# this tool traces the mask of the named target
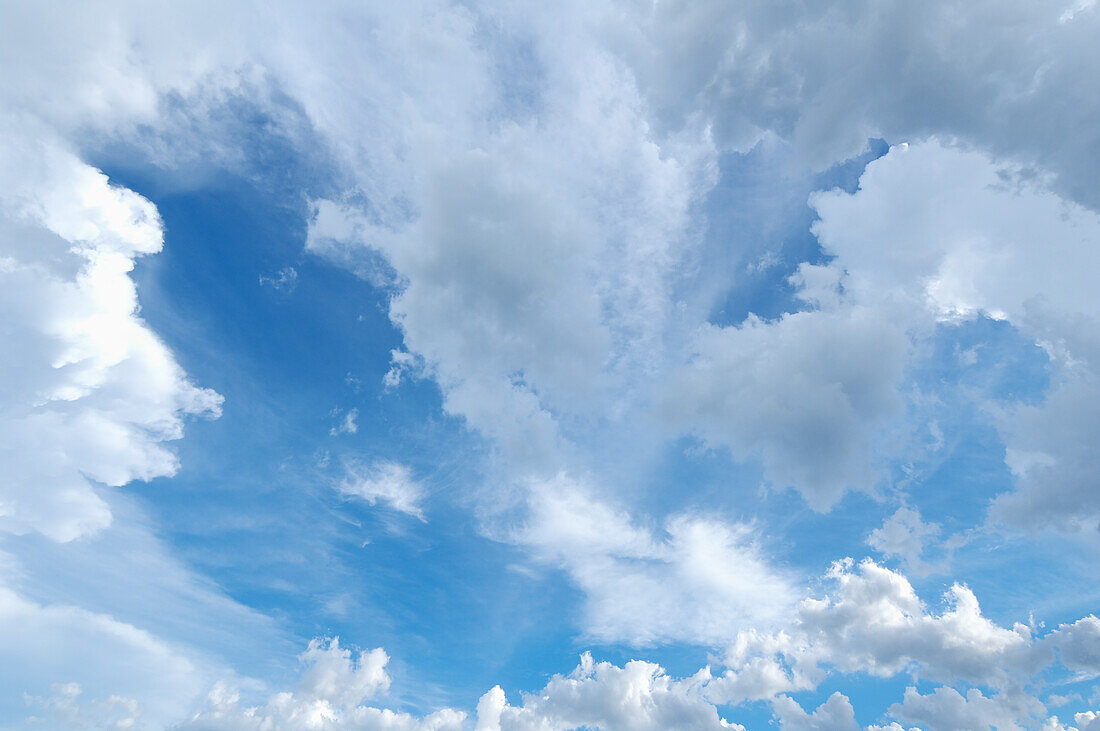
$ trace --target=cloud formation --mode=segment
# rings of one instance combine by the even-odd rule
[[[1036,403],[981,403],[1002,441],[1015,488],[992,501],[988,525],[1087,533],[1100,525],[1096,439],[1100,426],[1100,306],[1093,281],[1100,262],[1097,94],[1080,80],[1099,64],[1096,9],[1090,3],[1005,1],[903,3],[839,0],[808,9],[798,2],[569,4],[547,9],[424,1],[316,11],[292,6],[66,8],[65,23],[43,4],[13,8],[0,34],[0,97],[0,328],[6,348],[0,358],[0,530],[66,542],[109,528],[113,515],[96,488],[173,475],[179,464],[166,443],[181,437],[187,419],[219,414],[220,396],[193,384],[141,316],[131,271],[137,258],[160,251],[164,232],[153,204],[84,163],[85,150],[123,139],[167,171],[199,156],[210,166],[242,165],[240,145],[210,133],[209,112],[242,97],[264,109],[292,141],[333,161],[312,203],[306,249],[354,272],[388,295],[388,316],[402,338],[384,385],[396,393],[405,373],[434,379],[445,411],[487,441],[491,487],[472,500],[484,532],[521,547],[534,562],[560,569],[582,592],[579,633],[606,643],[730,645],[724,674],[675,680],[653,663],[583,663],[514,707],[495,689],[478,706],[483,727],[661,727],[683,718],[702,728],[726,726],[712,703],[767,699],[783,724],[804,728],[853,726],[854,709],[840,693],[809,713],[788,695],[815,688],[831,672],[983,686],[907,692],[892,716],[942,728],[1044,724],[1045,706],[1013,684],[1033,684],[1043,668],[1085,677],[1099,666],[1097,619],[1090,616],[1043,634],[1029,623],[1003,627],[983,614],[971,589],[955,582],[941,611],[928,609],[906,577],[872,562],[835,564],[824,596],[801,601],[800,577],[769,554],[766,522],[726,519],[727,511],[682,508],[689,483],[662,486],[673,508],[641,506],[615,467],[688,434],[742,462],[758,461],[773,488],[796,488],[815,511],[835,509],[849,490],[883,497],[897,465],[893,428],[905,420],[912,355],[942,327],[983,317],[1008,323],[1048,353],[1052,386]],[[754,274],[792,264],[788,311],[727,324],[710,322],[715,303],[699,292],[705,202],[724,166],[764,138],[790,145],[797,166],[823,169],[858,154],[875,135],[895,145],[867,168],[854,192],[824,191],[810,198],[821,256],[795,263],[763,258]],[[390,684],[381,650],[353,657],[335,641],[310,645],[300,686],[251,708],[222,686],[194,725],[454,728],[463,715],[447,709],[425,717],[366,706]],[[190,672],[168,644],[106,614],[30,599],[13,590],[1,596],[9,653],[30,658],[15,632],[116,638],[120,657],[158,657],[190,689]],[[383,461],[349,468],[341,493],[424,520],[425,489],[405,465]],[[924,553],[938,528],[904,506],[870,534],[869,544],[919,576],[939,569]],[[43,708],[67,714],[88,691],[63,679]],[[298,274],[288,267],[259,280],[289,292]],[[756,253],[755,243],[729,237],[722,256]],[[354,434],[360,425],[352,409],[332,434]],[[116,705],[132,717],[129,690]]]
[[[14,138],[0,151],[7,174],[0,181],[0,234],[4,254],[0,261],[0,309],[4,314],[5,356],[2,361],[0,451],[5,467],[0,483],[0,529],[18,533],[38,531],[57,541],[68,541],[110,525],[111,515],[106,503],[96,494],[95,483],[114,486],[176,473],[178,461],[164,443],[181,437],[187,417],[219,415],[221,396],[191,384],[169,350],[140,318],[137,294],[129,274],[137,257],[158,252],[163,244],[162,226],[155,207],[140,195],[110,184],[106,177],[54,143]]]
[[[639,524],[627,513],[593,497],[583,485],[563,475],[532,487],[530,520],[515,536],[516,542],[530,547],[540,561],[562,567],[586,595],[583,626],[586,634],[597,641],[625,641],[638,646],[673,641],[720,644],[743,628],[773,626],[792,610],[797,596],[796,582],[789,572],[769,560],[751,525],[727,523],[690,514],[673,515],[660,528]]]
[[[347,465],[347,473],[337,489],[344,495],[361,499],[371,505],[382,503],[394,510],[425,520],[420,503],[423,498],[423,488],[406,465],[386,460],[379,460],[367,467],[354,462]]]

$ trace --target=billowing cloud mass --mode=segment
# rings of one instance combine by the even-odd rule
[[[110,184],[105,175],[49,141],[14,137],[0,151],[4,173],[0,183],[0,233],[4,251],[0,263],[0,309],[3,313],[4,344],[0,452],[5,468],[0,479],[0,528],[17,533],[38,531],[57,541],[68,541],[111,524],[110,510],[94,489],[95,482],[114,486],[176,473],[177,460],[164,442],[182,437],[184,418],[193,415],[218,416],[221,399],[215,392],[193,386],[166,347],[140,319],[136,289],[129,275],[136,257],[158,252],[164,241],[157,209],[142,196]]]
[[[567,676],[556,675],[539,693],[524,694],[522,706],[510,706],[498,685],[480,699],[478,706],[477,731],[494,731],[554,728],[661,729],[680,727],[696,729],[743,728],[722,718],[714,706],[706,702],[701,692],[705,679],[705,672],[698,676],[681,680],[671,679],[659,665],[635,660],[620,668],[605,662],[597,663],[586,653],[577,668]]]
[[[998,424],[1005,438],[1007,463],[1017,477],[1017,491],[997,498],[993,516],[1016,525],[1070,527],[1095,526],[1100,508],[1095,502],[1094,441],[1075,436],[1092,432],[1100,351],[1096,349],[1100,305],[1090,281],[1100,264],[1100,214],[1058,197],[1016,164],[998,164],[985,155],[935,141],[895,147],[887,156],[869,165],[854,196],[837,191],[815,195],[811,200],[821,219],[813,227],[825,250],[837,257],[833,265],[846,271],[845,289],[857,303],[904,302],[915,319],[922,309],[939,318],[956,319],[980,315],[1009,321],[1048,350],[1054,372],[1054,388],[1042,404],[1020,406],[998,414]]]
[[[767,716],[786,729],[1097,728],[1096,530],[1100,527],[1100,127],[1100,7],[1088,0],[894,0],[508,3],[419,0],[400,3],[4,3],[0,40],[0,561],[0,686],[31,688],[17,718],[0,697],[0,723],[85,727],[516,729],[740,728]],[[272,631],[213,630],[222,616],[266,617],[294,640],[349,635],[420,662],[390,675],[388,652],[317,638],[304,651],[297,685],[280,676],[295,651],[268,646]],[[193,446],[205,471],[183,488],[176,446],[195,419],[220,417],[224,399],[183,370],[222,374],[235,420]],[[372,551],[347,513],[363,505],[417,518]],[[206,318],[177,340],[142,319],[152,293],[167,322]],[[142,279],[134,273],[162,249],[192,253]],[[175,477],[160,498],[130,484]],[[646,658],[671,657],[682,678]],[[880,560],[843,558],[870,549]]]
[[[836,589],[822,598],[809,598],[801,604],[797,620],[790,631],[765,636],[755,632],[741,634],[729,651],[728,663],[735,668],[749,664],[760,653],[783,661],[790,671],[784,681],[796,689],[822,677],[825,664],[849,673],[862,672],[886,678],[904,671],[923,678],[944,682],[961,681],[998,687],[1015,677],[1027,676],[1052,658],[1044,643],[1034,643],[1030,627],[1017,623],[1011,628],[1002,628],[982,615],[976,596],[966,587],[955,583],[945,594],[945,608],[939,615],[928,611],[906,578],[867,559],[857,566],[849,560],[835,564],[827,576]],[[730,682],[736,688],[737,675]]]
[[[836,691],[815,710],[807,711],[788,694],[815,689],[831,671],[852,674],[867,673],[883,678],[904,674],[915,679],[972,685],[964,693],[945,685],[923,695],[911,686],[888,711],[893,718],[932,729],[1064,728],[1037,697],[1021,689],[1036,683],[1039,673],[1057,666],[1085,675],[1100,672],[1100,622],[1092,615],[1039,637],[1023,623],[1004,629],[982,615],[973,592],[956,584],[947,592],[945,609],[938,614],[929,611],[905,578],[868,560],[856,566],[850,561],[837,563],[826,576],[829,588],[823,597],[806,597],[796,616],[775,633],[741,632],[722,661],[727,670],[716,674],[709,665],[686,679],[672,677],[658,664],[634,660],[621,665],[595,661],[589,652],[568,675],[555,675],[541,690],[521,693],[521,703],[512,705],[499,685],[480,696],[472,723],[478,731],[585,728],[617,729],[738,728],[736,708],[745,701],[767,700],[783,729],[859,729],[849,697]],[[391,681],[384,668],[390,659],[381,648],[356,654],[333,640],[314,640],[299,658],[304,667],[295,690],[273,694],[264,705],[246,706],[233,686],[221,681],[211,689],[206,708],[191,719],[187,728],[381,728],[420,729],[464,728],[465,713],[443,708],[421,718],[364,704],[386,693]],[[727,704],[735,710],[731,714],[718,708]]]

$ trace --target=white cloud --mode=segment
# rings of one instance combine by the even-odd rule
[[[1058,647],[1060,660],[1066,667],[1087,677],[1100,676],[1100,620],[1092,614],[1071,624],[1063,624],[1049,636],[1049,643]]]
[[[952,688],[941,687],[926,695],[921,695],[913,686],[905,690],[903,703],[891,705],[890,714],[907,721],[923,724],[938,731],[969,731],[992,728],[998,731],[1022,731],[1022,729],[1035,728],[1044,721],[1045,708],[1037,699],[1017,693],[1002,692],[988,698],[978,689],[968,689],[964,695]]]
[[[512,706],[499,686],[490,689],[477,702],[475,727],[479,731],[513,731],[591,727],[609,731],[678,728],[703,729],[744,729],[737,724],[724,720],[703,693],[710,674],[705,668],[692,677],[680,679],[669,676],[659,664],[633,660],[620,667],[607,662],[595,662],[587,652],[569,675],[554,675],[540,691],[522,694],[522,704]],[[262,706],[242,705],[241,694],[226,682],[215,683],[202,709],[192,715],[181,727],[199,729],[381,729],[435,731],[467,728],[465,713],[448,708],[420,717],[366,704],[387,690],[390,680],[384,669],[389,657],[380,649],[360,653],[357,658],[335,640],[314,640],[300,658],[305,668],[296,690],[273,693]]]
[[[0,405],[0,454],[6,467],[0,481],[0,528],[13,532],[38,531],[56,540],[67,541],[109,525],[112,516],[93,486],[97,482],[114,486],[176,473],[178,460],[163,442],[180,438],[188,415],[218,415],[222,397],[191,385],[170,352],[140,318],[135,286],[129,275],[136,257],[160,251],[163,231],[155,206],[137,194],[110,184],[105,176],[49,142],[30,143],[15,137],[0,149],[5,176],[0,179],[0,308],[4,321],[5,358],[0,359]]]
[[[811,713],[806,713],[796,701],[786,696],[781,696],[773,701],[772,706],[782,728],[792,731],[859,731],[859,725],[855,720],[854,710],[848,697],[835,691],[824,703]]]
[[[1079,727],[1079,731],[1094,731],[1100,728],[1100,713],[1092,711],[1084,711],[1086,712],[1075,713],[1074,720]]]
[[[315,729],[347,729],[409,731],[457,731],[463,727],[464,714],[447,708],[420,718],[404,713],[363,704],[388,691],[390,679],[385,669],[390,657],[380,648],[360,652],[356,658],[349,649],[340,647],[338,638],[324,640],[314,639],[299,658],[304,668],[296,690],[275,693],[261,706],[242,706],[239,692],[230,683],[218,682],[209,693],[204,708],[190,717],[180,728],[191,729],[257,729]]]
[[[796,593],[793,577],[768,559],[751,525],[726,523],[690,514],[673,515],[659,528],[641,525],[625,512],[593,497],[584,485],[561,474],[553,480],[532,485],[529,520],[513,539],[531,548],[537,559],[562,567],[585,595],[582,625],[585,635],[603,641],[625,641],[638,646],[674,640],[719,645],[746,627],[777,625],[793,609]]]
[[[347,472],[343,480],[338,486],[341,493],[359,498],[371,505],[382,503],[397,511],[425,520],[421,505],[423,498],[423,487],[413,476],[411,470],[404,465],[386,460],[380,460],[367,467],[354,462],[346,465]]]
[[[945,594],[946,609],[938,615],[928,611],[907,580],[901,575],[867,560],[855,566],[851,561],[837,562],[827,575],[833,589],[822,599],[808,598],[801,603],[795,623],[777,633],[742,632],[725,656],[730,672],[712,682],[709,691],[716,702],[744,697],[742,673],[758,674],[763,667],[769,669],[772,680],[768,692],[793,691],[814,687],[830,668],[843,673],[865,672],[876,677],[890,677],[905,671],[929,680],[966,682],[999,686],[1013,678],[1026,677],[1051,661],[1052,656],[1046,644],[1034,642],[1030,628],[1020,623],[1008,630],[982,616],[976,597],[967,587],[955,583]]]
[[[668,420],[681,429],[697,433],[711,445],[728,447],[739,460],[759,455],[764,465],[765,477],[780,488],[791,486],[799,489],[813,509],[828,510],[848,488],[870,490],[878,479],[873,448],[874,436],[902,406],[897,390],[907,346],[906,335],[895,327],[886,313],[866,308],[845,308],[788,314],[771,323],[752,317],[737,327],[704,326],[693,341],[693,360],[673,374],[663,396],[662,410]]]
[[[816,195],[810,200],[820,217],[813,229],[828,252],[838,257],[834,264],[846,269],[845,291],[862,304],[892,303],[899,308],[896,327],[904,328],[930,314],[940,318],[967,317],[979,313],[1008,320],[1045,347],[1052,356],[1055,386],[1044,404],[995,411],[1017,481],[1017,491],[997,498],[992,512],[995,519],[1018,525],[1071,529],[1095,525],[1100,518],[1100,503],[1091,487],[1096,478],[1095,441],[1083,437],[1095,431],[1100,377],[1100,303],[1090,274],[1100,267],[1100,215],[1060,198],[1017,166],[996,163],[983,154],[933,142],[893,148],[887,156],[869,165],[854,195],[836,191]]]
[[[902,506],[891,516],[886,519],[881,527],[873,530],[866,541],[868,545],[887,556],[900,558],[906,571],[923,577],[934,572],[942,572],[946,567],[946,562],[939,564],[928,563],[922,556],[928,546],[928,541],[940,535],[940,525],[924,523],[918,510],[907,506]]]
[[[509,706],[500,687],[494,688],[482,697],[478,705],[477,731],[515,731],[587,727],[604,729],[608,731],[683,728],[697,729],[742,728],[721,718],[715,707],[705,700],[701,690],[707,674],[679,680],[672,678],[657,664],[631,660],[621,668],[606,662],[595,663],[586,652],[577,668],[569,676],[555,675],[541,691],[524,695],[522,706]]]

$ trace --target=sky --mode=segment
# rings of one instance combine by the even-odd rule
[[[0,729],[468,729],[1100,730],[1100,95],[1100,11],[1094,0],[838,0],[526,2],[0,2]]]

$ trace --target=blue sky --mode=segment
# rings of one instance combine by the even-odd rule
[[[554,7],[436,2],[377,4],[50,7],[4,2],[0,130],[0,267],[4,349],[0,369],[0,728],[399,729],[1100,729],[1100,503],[1095,440],[1100,404],[1098,102],[1080,84],[1099,64],[1094,3],[873,4],[569,3]]]

